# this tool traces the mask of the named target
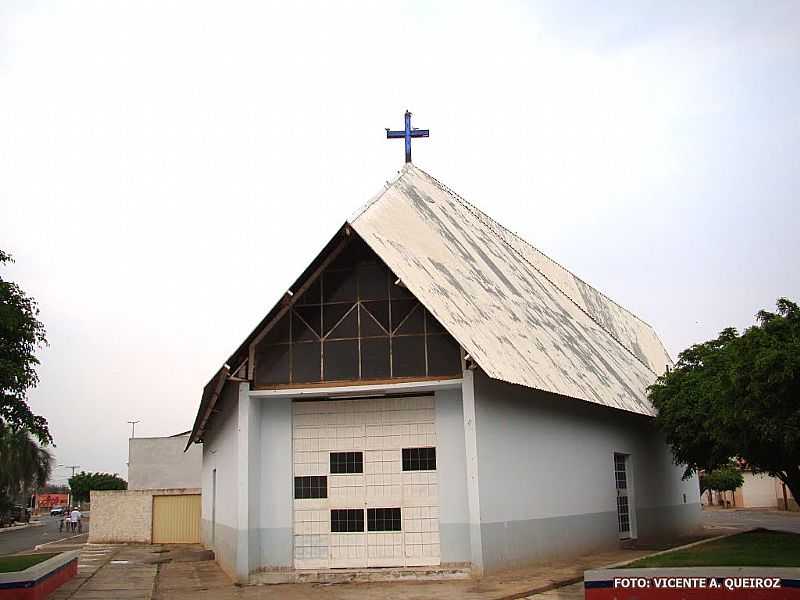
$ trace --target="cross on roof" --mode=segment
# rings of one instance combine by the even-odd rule
[[[405,138],[405,163],[411,163],[411,138],[429,137],[429,130],[427,129],[422,130],[411,127],[411,113],[406,109],[405,116],[405,130],[392,130],[386,128],[387,139]]]

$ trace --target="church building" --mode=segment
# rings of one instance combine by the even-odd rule
[[[337,231],[314,260],[205,386],[189,443],[203,443],[201,539],[228,573],[241,582],[262,582],[314,571],[378,567],[464,569],[476,574],[612,548],[629,539],[646,540],[689,533],[699,525],[700,503],[697,478],[685,479],[656,427],[646,389],[672,362],[654,329],[409,162],[394,180]]]

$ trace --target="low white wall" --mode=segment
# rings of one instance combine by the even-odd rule
[[[129,438],[128,490],[137,490],[175,488],[201,488],[202,448],[194,444],[184,453],[189,436],[183,436],[144,438]]]
[[[755,474],[748,472],[743,472],[743,485],[741,489],[742,498],[744,507],[762,507],[775,508],[778,504],[778,500],[776,492],[776,479],[765,474]]]
[[[175,488],[171,489],[110,491],[90,491],[91,511],[91,524],[88,543],[143,543],[148,544],[152,542],[152,514],[153,496],[166,495],[200,494],[200,488]]]

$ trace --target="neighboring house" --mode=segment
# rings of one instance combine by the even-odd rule
[[[424,172],[410,164],[338,232],[205,387],[189,441],[203,444],[202,538],[226,571],[242,582],[267,581],[271,574],[311,569],[378,567],[469,567],[476,573],[611,548],[628,538],[652,539],[692,532],[700,523],[698,479],[684,480],[655,424],[646,389],[672,362],[653,328],[517,237]]]
[[[167,437],[129,438],[128,487],[127,491],[94,491],[90,492],[92,505],[89,541],[93,543],[196,543],[200,541],[200,525],[202,453],[200,448],[191,448],[185,451],[189,436],[189,431]]]
[[[128,490],[171,488],[201,488],[202,447],[191,447],[184,453],[190,432],[189,431],[167,437],[141,437],[129,439]]]
[[[750,471],[742,470],[743,485],[732,492],[712,492],[713,505],[720,506],[725,505],[742,508],[768,508],[797,511],[798,506],[791,493],[779,479],[765,474],[755,474]],[[701,495],[702,505],[709,505],[709,495],[708,491]]]

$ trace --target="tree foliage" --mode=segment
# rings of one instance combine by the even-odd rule
[[[701,476],[701,489],[704,491],[709,489],[717,492],[734,491],[743,485],[743,477],[740,471],[735,467],[730,465],[726,465]]]
[[[74,499],[78,501],[88,501],[90,498],[89,492],[93,490],[123,490],[127,489],[127,482],[116,474],[102,473],[98,472],[94,473],[81,471],[81,472],[71,477],[68,482]]]
[[[0,485],[0,498],[7,502],[12,501],[18,497],[27,495],[39,486],[45,485],[52,472],[52,456],[46,449],[41,447],[24,429],[14,429],[0,422]]]
[[[764,472],[783,481],[795,497],[800,497],[800,307],[789,299],[781,298],[777,303],[777,312],[759,311],[756,324],[741,335],[733,328],[724,329],[717,338],[691,347],[681,353],[674,369],[664,374],[649,390],[649,397],[658,411],[657,422],[671,447],[676,463],[686,465],[685,477],[699,470],[713,471],[728,464],[732,457],[740,457],[755,472]]]
[[[0,420],[16,430],[27,430],[43,445],[51,444],[53,440],[48,428],[47,422],[43,417],[33,414],[26,400],[26,393],[29,388],[35,387],[38,383],[36,367],[40,364],[35,354],[38,349],[47,344],[44,325],[38,320],[39,311],[35,300],[25,294],[17,284],[4,280],[0,275]],[[0,250],[0,265],[13,261],[11,256]]]

